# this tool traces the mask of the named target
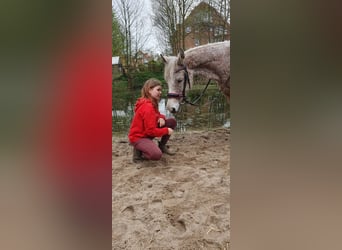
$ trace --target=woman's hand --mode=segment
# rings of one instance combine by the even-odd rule
[[[168,135],[171,135],[172,134],[174,130],[170,128],[168,128]]]
[[[160,127],[164,127],[165,125],[165,120],[163,118],[159,118],[158,121],[159,128]]]

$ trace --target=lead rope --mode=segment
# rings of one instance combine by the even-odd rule
[[[211,80],[210,78],[209,80],[205,86],[201,93],[193,102],[189,103],[189,104],[194,105],[196,105],[196,101],[197,102],[201,99],[204,94],[204,93],[207,89]]]
[[[200,95],[193,101],[188,101],[185,94],[186,86],[187,82],[190,90],[190,82],[189,75],[187,69],[185,65],[183,65],[183,67],[175,72],[178,72],[180,70],[184,70],[184,83],[182,92],[183,102],[194,106],[199,106],[195,103],[198,102],[204,94],[211,80],[212,79],[209,79],[205,87],[202,91]]]
[[[195,106],[199,106],[195,103],[197,102],[201,99],[205,92],[211,80],[212,79],[209,79],[205,87],[202,91],[200,95],[193,101],[192,102],[187,100],[186,98],[184,101],[185,103]]]

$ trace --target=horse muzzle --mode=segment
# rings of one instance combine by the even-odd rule
[[[178,99],[174,98],[171,98],[167,100],[167,104],[166,105],[167,110],[171,112],[172,113],[177,113],[179,109],[180,105],[180,101]]]

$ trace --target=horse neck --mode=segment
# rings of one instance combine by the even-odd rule
[[[185,53],[185,57],[184,61],[190,74],[195,75],[193,74],[199,75],[215,80],[219,81],[225,73],[226,69],[221,67],[224,65],[229,65],[228,61],[225,63],[221,62],[228,59],[227,47],[223,45],[228,44],[225,43],[214,44],[197,47],[186,51]]]
[[[203,61],[201,57],[195,57],[191,55],[190,56],[186,55],[185,60],[186,61],[184,61],[188,71],[190,80],[190,85],[193,86],[193,79],[194,75],[202,76],[203,77],[214,80],[219,80],[219,76],[217,74],[214,70],[215,66],[214,67],[211,65],[215,65],[215,61],[208,62],[208,60],[204,60]]]

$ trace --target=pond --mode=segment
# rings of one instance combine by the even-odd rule
[[[181,105],[180,111],[175,114],[170,113],[166,108],[167,98],[162,98],[159,104],[159,111],[167,117],[175,117],[177,121],[177,126],[176,131],[181,132],[192,130],[207,130],[219,127],[230,127],[230,110],[225,97],[218,90],[216,86],[212,86],[212,88],[208,89],[202,97],[196,104],[196,106],[185,104]],[[113,93],[112,127],[113,134],[122,135],[127,134],[129,129],[132,117],[134,113],[134,106],[137,98],[140,97],[140,90],[132,91],[125,90],[120,92],[115,90]],[[189,100],[193,100],[201,94],[201,89],[188,91]]]

